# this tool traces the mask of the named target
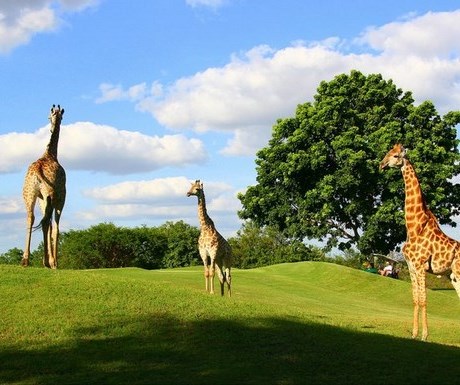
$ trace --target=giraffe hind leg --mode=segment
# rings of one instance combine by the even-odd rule
[[[40,227],[42,228],[44,245],[44,256],[43,263],[45,267],[51,268],[52,266],[50,262],[50,251],[52,247],[51,242],[51,223],[52,211],[53,211],[51,203],[51,198],[47,196],[46,205],[44,211],[44,215],[40,223]]]
[[[225,280],[227,284],[228,296],[231,297],[231,270],[230,268],[226,268],[224,274]]]
[[[231,296],[231,279],[230,268],[221,268],[221,267],[217,265],[217,270],[221,288],[221,295],[224,296],[224,289],[226,283],[227,285],[228,291],[228,295]]]

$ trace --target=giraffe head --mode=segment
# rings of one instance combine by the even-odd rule
[[[197,196],[201,196],[203,192],[203,183],[200,182],[200,180],[196,180],[196,181],[191,183],[191,187],[187,193],[187,197],[189,197],[193,195]]]
[[[51,132],[53,132],[56,127],[60,125],[64,112],[64,111],[63,107],[62,110],[59,104],[57,107],[53,104],[53,105],[50,112],[49,119],[51,123]]]
[[[382,170],[388,167],[400,168],[404,165],[404,161],[406,153],[406,152],[405,148],[400,144],[398,143],[394,145],[392,149],[388,152],[380,163],[380,169]]]

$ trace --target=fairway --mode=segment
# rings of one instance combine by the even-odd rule
[[[412,308],[410,284],[333,264],[318,262],[305,262],[271,266],[257,269],[233,271],[233,296],[229,298],[205,294],[202,267],[150,271],[133,268],[83,271],[57,270],[0,265],[1,322],[0,327],[0,384],[312,384],[455,384],[460,377],[460,302],[454,290],[428,291],[428,306],[430,335],[427,343],[410,339]]]

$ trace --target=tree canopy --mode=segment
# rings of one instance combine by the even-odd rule
[[[390,80],[384,80],[380,74],[365,75],[358,71],[353,71],[349,74],[342,74],[327,82],[321,82],[313,101],[298,106],[294,117],[279,119],[273,127],[272,137],[267,146],[259,151],[256,158],[257,184],[249,187],[245,193],[238,194],[243,206],[239,214],[241,218],[253,220],[259,226],[275,226],[290,237],[297,239],[311,238],[326,241],[327,247],[337,247],[344,249],[354,246],[364,253],[373,252],[385,253],[395,248],[405,239],[404,216],[404,184],[399,170],[381,173],[378,167],[380,160],[397,141],[408,149],[408,157],[415,167],[428,205],[442,224],[455,225],[451,218],[459,213],[460,201],[459,187],[451,181],[460,171],[460,159],[455,127],[460,121],[460,111],[452,111],[441,117],[429,100],[415,106],[411,92],[403,92]]]

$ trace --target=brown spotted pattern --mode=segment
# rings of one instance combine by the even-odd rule
[[[380,165],[381,170],[387,167],[401,167],[405,188],[405,217],[407,236],[406,242],[403,248],[403,253],[408,265],[411,277],[414,308],[413,327],[412,337],[416,338],[418,334],[419,316],[421,312],[422,318],[422,339],[426,340],[428,336],[428,331],[426,307],[426,271],[439,274],[452,272],[451,281],[460,298],[460,244],[442,232],[436,218],[426,205],[416,173],[412,165],[406,157],[406,152],[403,146],[396,143],[393,148],[386,154]]]
[[[42,227],[44,243],[44,255],[43,262],[44,266],[55,269],[57,266],[57,259],[59,235],[59,222],[65,202],[66,192],[66,176],[64,168],[59,164],[57,154],[61,120],[64,113],[60,106],[56,107],[53,105],[49,118],[51,123],[51,135],[50,140],[44,153],[41,158],[31,164],[28,169],[25,178],[23,189],[23,197],[27,214],[27,226],[25,250],[21,264],[24,266],[29,266],[31,235],[35,219],[34,212],[35,205],[38,200],[43,217],[38,227]],[[53,222],[53,213],[54,215],[54,225]]]
[[[197,196],[198,200],[198,216],[200,224],[200,234],[198,242],[199,252],[204,265],[205,287],[207,292],[214,293],[214,277],[216,269],[218,275],[221,287],[221,295],[224,295],[224,284],[227,283],[228,291],[228,295],[231,296],[231,278],[232,256],[231,247],[222,235],[216,229],[214,223],[207,213],[203,184],[197,179],[191,186],[190,190],[187,192],[187,196]]]

